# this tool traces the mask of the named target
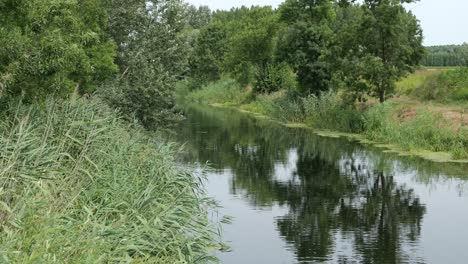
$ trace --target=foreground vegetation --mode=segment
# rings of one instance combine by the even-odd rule
[[[59,101],[48,100],[45,110],[37,106],[29,106],[19,102],[10,102],[8,106],[0,115],[0,177],[1,185],[0,234],[2,262],[21,263],[99,263],[120,262],[157,263],[203,263],[210,259],[209,249],[216,248],[214,227],[208,219],[208,211],[214,204],[203,195],[202,179],[195,175],[193,169],[178,164],[175,159],[177,149],[154,136],[149,136],[144,130],[125,124],[114,111],[102,106],[102,102],[95,100]]]
[[[283,91],[265,95],[254,96],[251,90],[242,89],[237,86],[232,87],[228,85],[236,82],[232,80],[223,80],[195,91],[185,93],[185,101],[190,102],[239,107],[239,109],[268,116],[286,123],[303,123],[316,129],[323,129],[349,133],[360,133],[370,140],[381,143],[395,145],[395,147],[406,151],[419,151],[446,152],[450,153],[453,159],[468,159],[468,129],[462,106],[457,108],[457,112],[453,112],[455,120],[448,117],[431,103],[414,101],[411,97],[405,100],[395,99],[382,104],[370,101],[365,103],[348,104],[345,98],[346,94],[332,91],[323,93],[319,96],[312,95],[307,97],[298,98]],[[415,92],[430,84],[423,82],[421,85],[416,85]],[[411,88],[402,88],[403,83],[413,83],[407,79],[398,86],[407,92]],[[421,79],[411,75],[408,79]]]
[[[172,126],[181,117],[174,108],[174,85],[188,68],[189,39],[184,30],[203,24],[211,11],[192,7],[179,0],[148,1],[144,0],[0,0],[0,258],[2,263],[202,263],[213,260],[210,254],[218,245],[214,229],[207,216],[214,203],[204,197],[202,180],[189,166],[178,164],[176,146],[155,137],[155,131]]]

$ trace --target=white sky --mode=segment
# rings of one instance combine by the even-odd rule
[[[419,2],[408,6],[421,22],[424,32],[425,38],[424,45],[461,44],[468,41],[468,0],[422,0]],[[208,5],[212,10],[221,9],[227,10],[233,7],[257,5],[268,5],[276,7],[284,0],[185,0],[195,5]]]

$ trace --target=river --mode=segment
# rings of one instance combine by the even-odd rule
[[[468,165],[436,163],[412,157],[402,157],[375,147],[363,145],[346,138],[331,138],[315,135],[310,129],[288,128],[267,120],[255,118],[235,110],[197,106],[186,109],[187,118],[177,129],[177,140],[185,145],[184,161],[203,165],[208,162],[213,169],[208,173],[206,185],[208,194],[218,200],[221,206],[220,215],[232,216],[232,223],[223,226],[223,237],[232,250],[216,254],[223,264],[332,263],[416,263],[467,264],[468,258]]]

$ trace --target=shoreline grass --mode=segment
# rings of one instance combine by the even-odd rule
[[[356,105],[352,106],[345,104],[338,93],[328,92],[319,97],[313,96],[293,100],[289,98],[286,92],[282,91],[268,95],[260,95],[253,99],[235,104],[228,102],[216,101],[217,106],[230,106],[244,111],[258,114],[275,119],[285,124],[303,124],[314,129],[334,131],[342,133],[360,134],[367,141],[386,146],[397,152],[412,154],[435,161],[452,162],[464,162],[468,157],[468,127],[462,123],[456,128],[439,113],[422,104],[417,107],[409,106],[402,103],[389,101],[383,104],[365,105]],[[197,103],[214,104],[210,101],[203,101],[203,97],[199,97],[196,101],[188,101]],[[196,91],[200,96],[205,92],[201,91]],[[236,92],[243,93],[242,89]]]
[[[163,141],[132,125],[122,121],[116,113],[97,100],[79,99],[75,101],[64,101],[48,100],[44,106],[27,106],[18,101],[10,103],[0,114],[0,199],[0,222],[2,231],[0,235],[0,260],[9,263],[98,263],[121,262],[154,263],[204,263],[212,260],[211,251],[218,247],[216,225],[208,219],[208,211],[216,205],[203,193],[203,179],[194,173],[194,169],[176,162],[177,150],[174,145]]]

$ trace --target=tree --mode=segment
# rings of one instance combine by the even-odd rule
[[[41,99],[49,95],[62,96],[68,95],[74,90],[82,93],[95,91],[95,83],[102,81],[110,77],[112,73],[117,71],[117,67],[114,63],[115,53],[115,44],[105,35],[106,21],[106,14],[100,0],[71,1],[67,0],[46,1],[36,0],[21,0],[17,1],[5,0],[0,2],[0,96],[22,96],[26,100],[31,101]]]
[[[234,74],[244,86],[263,76],[266,73],[268,64],[272,63],[275,45],[275,37],[278,29],[277,16],[271,7],[253,7],[249,9],[242,8],[243,15],[241,19],[234,20],[227,26],[230,33],[228,41],[228,49],[225,57],[224,64],[226,70]]]
[[[220,78],[227,44],[227,31],[224,25],[220,22],[216,21],[202,28],[195,41],[194,49],[190,61],[190,76],[194,79],[198,86],[201,86],[209,82],[215,81]]]
[[[416,2],[418,0],[365,0],[362,6],[363,12],[363,16],[361,24],[356,35],[359,40],[360,50],[355,51],[359,53],[363,67],[360,67],[360,76],[367,81],[369,92],[379,98],[380,102],[384,102],[389,95],[393,92],[396,81],[415,69],[413,68],[418,65],[424,53],[424,49],[422,45],[423,36],[419,22],[413,14],[405,9],[403,4]]]
[[[205,26],[209,24],[211,21],[211,13],[212,13],[211,9],[207,6],[201,6],[197,7],[193,5],[187,5],[186,8],[185,13],[186,11],[185,17],[186,15],[187,24],[194,29],[200,29]]]
[[[186,43],[183,39],[181,33],[185,26],[183,2],[178,0],[158,0],[154,1],[138,0],[106,0],[110,27],[109,33],[118,45],[118,62],[121,71],[114,81],[107,84],[100,94],[113,106],[119,109],[130,118],[134,117],[148,129],[154,129],[166,126],[179,117],[175,110],[174,93],[175,83],[187,69],[188,59]]]
[[[331,76],[329,65],[324,57],[328,52],[331,43],[332,31],[329,24],[334,20],[335,14],[333,8],[332,1],[328,0],[306,1],[308,0],[287,0],[279,9],[281,21],[287,25],[279,35],[281,36],[278,40],[276,55],[279,61],[284,61],[291,65],[297,76],[300,87],[303,95],[316,94],[328,89]]]

